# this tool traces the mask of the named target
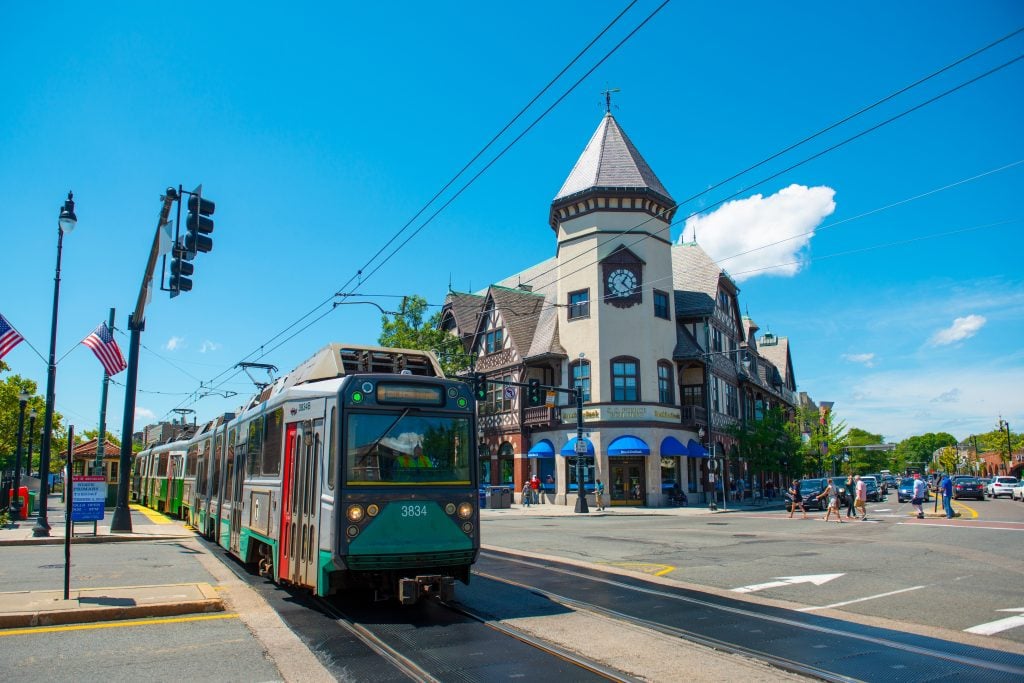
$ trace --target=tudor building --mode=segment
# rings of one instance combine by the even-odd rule
[[[790,411],[795,404],[795,382],[788,345],[767,334],[757,341],[757,325],[740,314],[737,284],[695,244],[673,244],[669,235],[675,201],[609,112],[603,119],[550,206],[549,223],[555,235],[555,256],[476,293],[449,292],[440,326],[459,336],[475,361],[475,370],[492,379],[524,383],[533,378],[554,387],[580,387],[584,395],[583,420],[587,452],[583,486],[589,492],[600,477],[612,505],[664,505],[673,486],[690,493],[691,502],[701,502],[708,487],[708,453],[725,458],[734,477],[748,477],[726,428],[780,404]],[[577,495],[575,459],[576,407],[565,393],[554,394],[552,405],[529,408],[521,391],[493,382],[479,412],[483,484],[508,484],[518,490],[533,473],[540,474],[547,502],[571,503]]]

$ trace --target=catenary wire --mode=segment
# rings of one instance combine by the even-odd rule
[[[353,276],[337,290],[346,288],[355,280],[359,280],[357,288],[374,273],[417,234],[472,183],[479,178],[483,171],[478,173],[408,238],[401,243],[386,259],[364,278],[363,271],[445,191],[510,127],[567,71],[610,29],[634,6],[635,0],[624,9],[593,39],[518,113],[456,174]],[[279,343],[267,349],[267,345],[271,343],[303,321],[335,298],[333,294],[305,314],[245,356],[242,361],[254,357],[262,357],[286,343],[334,310],[333,307],[315,318]],[[588,75],[616,51],[631,37],[661,10],[671,0],[665,0],[632,31],[599,61],[587,74]],[[210,381],[211,386],[217,379],[230,372],[234,368],[229,368],[214,376]],[[486,170],[513,145],[510,144],[493,160],[483,169]],[[581,79],[555,103],[560,101],[579,85]],[[541,114],[542,118],[553,109],[554,105]],[[523,137],[525,132],[514,139],[513,144]],[[538,119],[527,128],[528,132],[540,119]],[[228,379],[238,374],[237,370]]]

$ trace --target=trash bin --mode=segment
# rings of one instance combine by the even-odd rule
[[[29,490],[28,497],[28,503],[27,507],[29,515],[32,515],[36,509],[36,502],[37,492],[33,490]]]
[[[27,520],[29,516],[30,499],[29,498],[29,490],[27,486],[21,486],[18,490],[17,498],[20,498],[22,506],[16,519]],[[9,499],[13,505],[16,499],[15,495],[15,491],[12,487],[9,492]],[[12,512],[12,519],[14,517]]]
[[[479,509],[485,509],[488,507],[488,503],[487,490],[484,488],[480,488],[478,492],[479,494]]]
[[[504,509],[511,508],[512,494],[511,489],[507,487],[493,486],[487,488],[486,501],[487,509]]]

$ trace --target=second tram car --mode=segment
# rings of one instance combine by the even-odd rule
[[[478,471],[474,398],[466,383],[445,379],[433,354],[415,350],[331,344],[259,393],[237,413],[227,413],[205,424],[193,437],[139,453],[133,486],[141,503],[187,519],[202,535],[279,582],[303,586],[322,596],[346,589],[364,589],[408,605],[427,595],[451,596],[456,579],[467,584],[479,551]]]

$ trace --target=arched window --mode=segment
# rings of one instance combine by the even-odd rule
[[[590,362],[586,360],[578,360],[570,363],[571,385],[574,388],[581,387],[583,395],[583,401],[588,403],[591,399],[591,373]]]
[[[498,459],[500,478],[500,484],[513,484],[514,480],[514,449],[511,443],[507,442],[502,442],[498,449]]]
[[[611,378],[612,402],[638,402],[640,396],[639,363],[636,358],[622,356],[611,359]]]
[[[659,361],[657,366],[658,382],[658,390],[659,402],[665,404],[674,404],[674,389],[672,364],[666,361]]]

